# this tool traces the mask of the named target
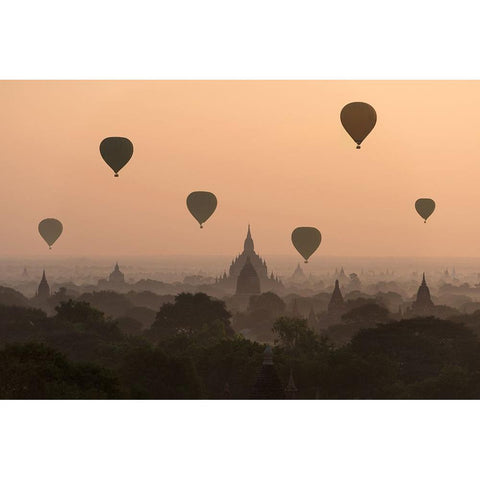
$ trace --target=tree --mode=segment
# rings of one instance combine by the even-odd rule
[[[142,331],[142,324],[137,320],[131,317],[126,316],[115,319],[115,323],[124,335],[140,335]]]
[[[26,307],[28,306],[28,299],[24,295],[17,291],[13,289],[8,287],[0,286],[0,304],[5,305],[17,306]]]
[[[347,323],[354,324],[361,326],[374,326],[378,323],[383,323],[389,320],[389,311],[384,307],[375,303],[367,303],[367,304],[354,308],[342,315],[342,320]]]
[[[57,313],[54,319],[74,324],[78,329],[92,331],[105,336],[116,338],[120,338],[120,332],[115,324],[106,320],[104,313],[90,306],[88,302],[68,300],[70,301],[60,303],[55,309]]]
[[[398,377],[403,383],[410,384],[437,376],[447,367],[456,366],[469,371],[480,371],[480,344],[474,333],[463,325],[432,317],[410,319],[392,323],[379,325],[375,328],[362,330],[352,339],[351,346],[352,351],[366,358],[373,356],[387,358],[394,363],[398,371]]]
[[[129,350],[123,358],[119,368],[119,374],[126,396],[137,399],[193,399],[202,397],[202,386],[194,365],[191,359],[187,357],[175,357],[166,355],[161,349],[152,347],[148,344]]]
[[[126,296],[116,292],[110,291],[100,291],[98,292],[86,293],[80,296],[77,300],[87,302],[95,308],[96,308],[112,318],[118,317],[126,315],[126,312],[134,306]]]
[[[0,305],[0,344],[22,342],[37,341],[41,338],[42,332],[42,327],[46,320],[46,314],[42,310],[17,306]]]
[[[286,306],[285,303],[279,296],[272,292],[266,292],[259,295],[255,295],[250,297],[249,302],[248,311],[260,311],[270,318],[277,318],[281,316],[285,311]]]
[[[275,320],[279,318],[285,311],[286,306],[284,301],[277,295],[272,292],[267,292],[260,295],[251,296],[249,300],[249,305],[246,312],[240,312],[235,315],[234,322],[235,330],[259,341],[266,342],[271,342],[273,339],[272,330]]]
[[[152,325],[149,332],[150,339],[158,340],[170,336],[180,334],[190,336],[202,333],[209,332],[217,336],[224,337],[233,335],[233,331],[230,325],[229,319],[231,315],[226,309],[224,302],[210,297],[204,293],[181,293],[175,297],[174,303],[167,303],[162,306],[156,316],[156,320]]]
[[[120,393],[117,380],[111,372],[96,366],[87,364],[74,364],[69,362],[64,355],[45,345],[34,343],[29,343],[24,345],[11,345],[0,351],[0,398],[7,399],[81,399],[120,398]]]
[[[314,332],[308,327],[306,319],[295,319],[286,317],[282,317],[276,321],[273,326],[273,332],[279,337],[278,340],[282,347],[292,350],[300,346],[304,346],[307,342],[315,337]]]

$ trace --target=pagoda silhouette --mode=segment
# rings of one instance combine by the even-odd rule
[[[215,282],[218,286],[228,288],[237,291],[237,281],[248,259],[256,273],[260,283],[260,291],[274,290],[283,287],[283,284],[272,271],[269,276],[266,261],[255,252],[253,239],[251,233],[250,225],[248,225],[247,235],[244,241],[244,247],[243,252],[235,257],[230,264],[228,276],[226,272],[221,276],[216,278]]]
[[[433,314],[434,307],[435,307],[433,302],[431,299],[430,291],[426,282],[425,273],[423,273],[422,282],[418,289],[416,298],[408,312],[411,315],[417,315],[422,316],[429,315]]]

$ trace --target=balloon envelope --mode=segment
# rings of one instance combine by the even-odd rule
[[[353,102],[344,106],[340,114],[341,122],[347,132],[357,144],[357,149],[359,149],[361,144],[375,126],[377,119],[376,113],[373,107],[366,103],[360,102]]]
[[[426,223],[426,221],[429,217],[434,211],[436,206],[434,201],[432,199],[426,198],[419,198],[415,203],[415,208],[418,214],[424,219],[424,223]]]
[[[115,173],[114,177],[118,177],[118,172],[126,165],[133,155],[133,144],[129,139],[122,137],[107,137],[100,143],[100,152],[103,159]]]
[[[313,227],[298,227],[293,230],[291,237],[292,242],[294,246],[301,255],[305,259],[305,263],[308,263],[308,258],[316,251],[319,246],[321,242],[321,234],[319,230]]]
[[[41,221],[38,226],[38,230],[40,234],[47,244],[51,247],[63,232],[63,227],[62,223],[58,220],[54,218],[46,218]]]
[[[188,209],[192,215],[199,223],[201,228],[203,228],[203,224],[214,212],[217,206],[217,198],[213,193],[204,191],[196,191],[189,194],[186,201]]]

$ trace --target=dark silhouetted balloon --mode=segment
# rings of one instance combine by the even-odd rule
[[[426,223],[426,221],[434,211],[436,206],[434,201],[432,199],[426,198],[419,198],[415,203],[415,208],[419,215],[424,219],[424,223]]]
[[[321,242],[321,234],[319,230],[313,227],[298,227],[293,230],[291,237],[292,242],[294,246],[304,259],[307,264],[310,256],[316,251],[319,246]]]
[[[61,222],[54,218],[46,218],[41,221],[38,226],[38,230],[40,234],[45,241],[49,246],[50,250],[55,241],[61,236],[63,230],[63,226]]]
[[[360,146],[363,141],[373,129],[377,120],[377,116],[373,107],[366,103],[360,102],[352,102],[343,107],[340,116],[342,125],[348,133],[357,144],[357,149],[360,149]]]
[[[126,165],[133,155],[133,144],[129,139],[122,137],[108,137],[103,140],[100,145],[100,152],[103,159],[115,173],[114,177],[119,177],[118,172]]]
[[[214,212],[217,206],[217,198],[213,193],[204,191],[196,191],[189,194],[186,201],[188,209],[192,215],[199,223],[201,228],[203,228],[203,224]]]

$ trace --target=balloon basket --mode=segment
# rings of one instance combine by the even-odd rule
[[[362,146],[358,145],[357,144],[356,149],[360,149],[361,147]]]
[[[119,175],[120,174],[116,173],[115,172],[114,177],[119,177]]]

